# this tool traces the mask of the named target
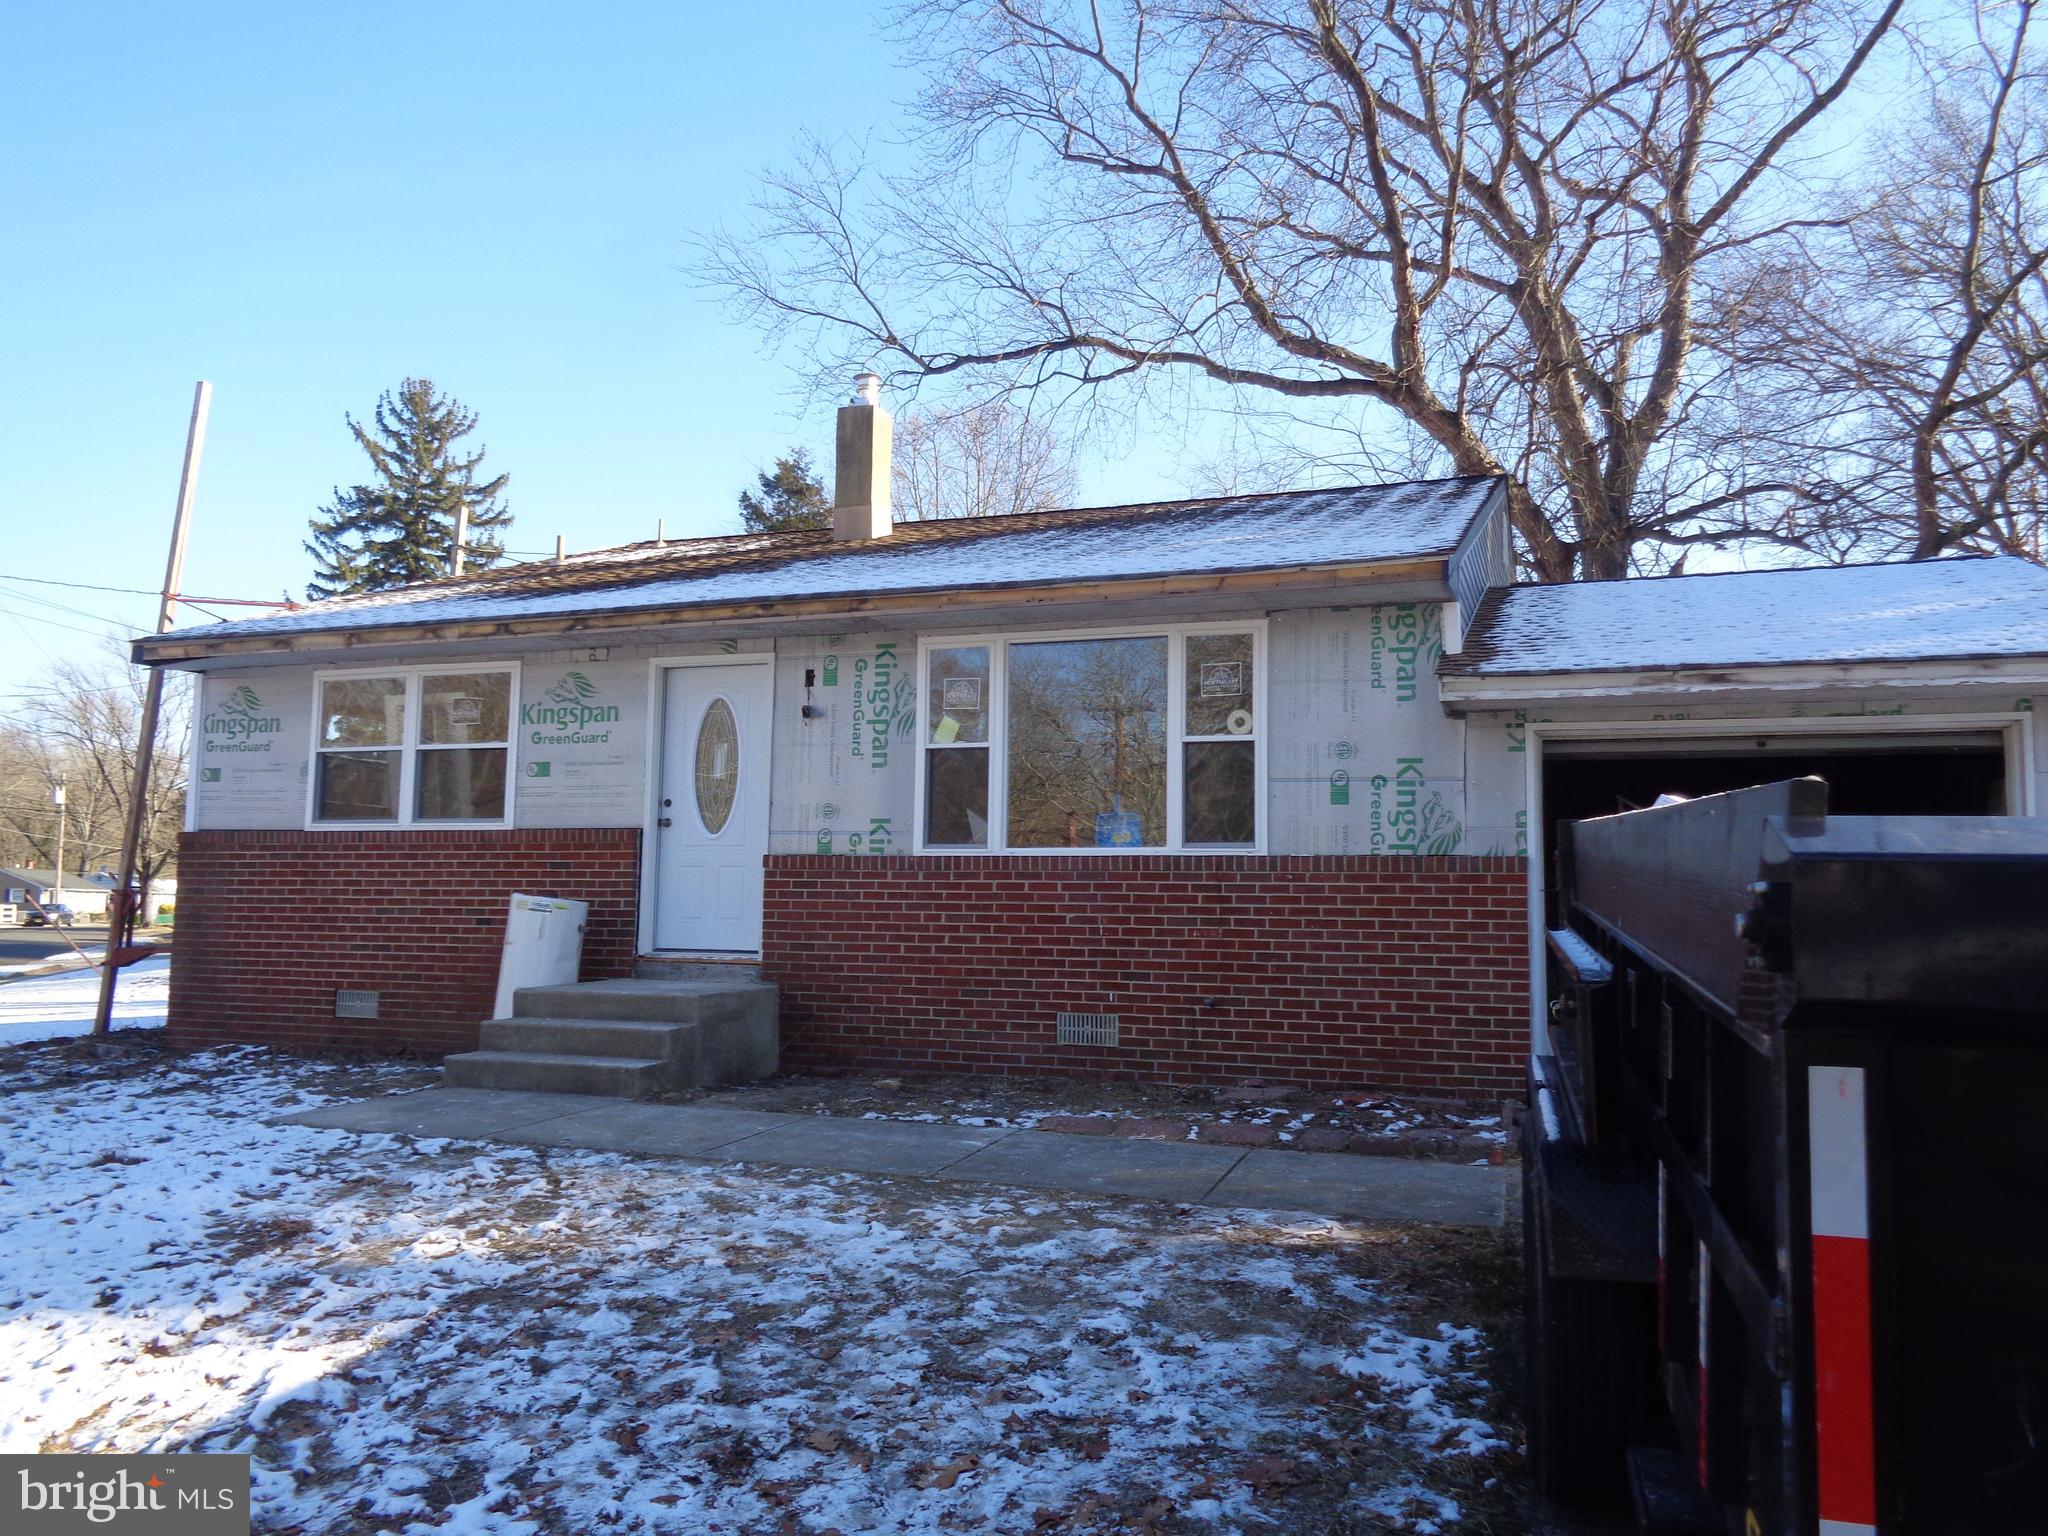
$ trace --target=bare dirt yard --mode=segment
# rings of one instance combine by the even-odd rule
[[[342,1097],[431,1081],[419,1067],[311,1062],[250,1049],[176,1055],[149,1033],[11,1048],[0,1059],[0,1450],[235,1450],[253,1455],[260,1532],[402,1533],[1307,1532],[1521,1533],[1553,1529],[1524,1483],[1511,1387],[1518,1262],[1511,1237],[896,1181],[269,1126],[265,1118]]]
[[[1501,1105],[1478,1105],[1397,1095],[1372,1089],[1320,1090],[1254,1080],[1220,1087],[1136,1083],[1120,1080],[950,1074],[895,1076],[868,1073],[839,1076],[780,1075],[757,1083],[667,1097],[746,1108],[873,1119],[951,1123],[1135,1138],[1202,1141],[1290,1150],[1400,1156],[1467,1162],[1499,1162],[1512,1158],[1513,1135]]]

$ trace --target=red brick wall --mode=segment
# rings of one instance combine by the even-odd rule
[[[312,1050],[331,1046],[447,1052],[472,1049],[494,1000],[508,898],[513,892],[574,898],[592,903],[582,962],[585,979],[630,975],[636,950],[639,830],[632,829],[377,832],[206,831],[183,834],[178,861],[179,895],[169,1011],[170,1037],[181,1046],[250,1041]],[[334,993],[342,988],[380,991],[379,1019],[337,1019]]]
[[[998,1072],[1112,1073],[1179,1082],[1220,1082],[1252,1076],[1476,1097],[1519,1093],[1527,1032],[1526,863],[1514,857],[1276,856],[914,859],[795,855],[768,858],[764,971],[781,986],[782,1057],[787,1066]],[[1112,1049],[1056,1045],[1053,1013],[1064,1010],[1120,1014],[1122,1044]]]

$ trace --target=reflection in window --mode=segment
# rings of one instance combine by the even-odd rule
[[[420,735],[421,744],[501,743],[509,740],[510,675],[497,673],[435,674],[423,678]]]
[[[319,680],[312,817],[315,822],[410,824],[432,822],[503,821],[507,816],[513,674],[507,669],[481,669],[458,672],[405,671],[386,676],[326,678]]]
[[[988,833],[988,751],[985,747],[926,753],[926,842],[934,846],[985,847]]]
[[[506,778],[506,750],[502,748],[423,751],[418,758],[418,819],[423,820],[498,820],[504,815]]]
[[[317,753],[316,819],[323,821],[389,821],[397,818],[401,754],[397,751],[336,751]]]
[[[1255,810],[1255,745],[1249,742],[1204,742],[1188,742],[1184,747],[1183,810],[1183,841],[1190,845],[1250,845],[1256,841]]]
[[[985,645],[934,649],[927,658],[925,841],[932,846],[987,847],[988,832],[991,711],[991,649]]]
[[[1249,633],[1194,634],[1186,637],[1186,695],[1184,733],[1187,737],[1251,736],[1255,725],[1253,689],[1253,638]]]
[[[397,745],[402,741],[406,688],[405,677],[331,679],[321,683],[321,746],[360,746]]]
[[[1167,641],[1162,635],[1132,638],[1011,644],[1008,649],[1007,752],[1007,839],[1012,847],[1160,847],[1166,842]]]

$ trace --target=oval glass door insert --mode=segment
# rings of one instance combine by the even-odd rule
[[[720,835],[730,819],[736,797],[739,767],[738,732],[733,710],[724,698],[715,698],[707,708],[700,724],[695,753],[695,792],[698,815],[707,835]]]

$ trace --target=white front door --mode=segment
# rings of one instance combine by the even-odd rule
[[[663,730],[654,855],[656,860],[654,946],[657,950],[757,952],[760,945],[763,905],[763,862],[767,850],[771,666],[758,663],[674,666],[665,670]]]

